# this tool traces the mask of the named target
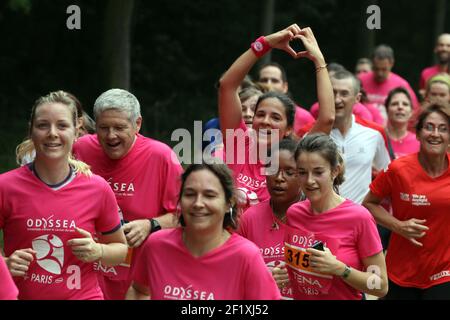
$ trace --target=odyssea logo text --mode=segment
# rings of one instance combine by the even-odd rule
[[[32,247],[36,252],[36,260],[38,265],[42,268],[48,272],[56,275],[60,275],[64,264],[64,252],[63,243],[61,239],[55,235],[47,234],[49,235],[43,235],[36,238],[32,241]]]
[[[75,220],[61,219],[55,219],[53,214],[46,218],[31,218],[26,221],[27,230],[32,231],[46,231],[73,232],[76,226]]]
[[[191,285],[185,288],[181,287],[173,287],[167,284],[164,288],[164,297],[168,299],[175,300],[215,300],[213,292],[202,291],[193,289]]]
[[[274,258],[282,256],[284,256],[284,245],[283,247],[280,243],[275,246],[268,247],[264,248],[260,248],[260,250],[262,254],[265,258]]]
[[[51,285],[64,283],[69,290],[81,290],[81,268],[77,265],[68,265],[65,269],[64,265],[65,259],[63,241],[57,236],[53,234],[45,234],[47,235],[42,235],[32,240],[32,247],[36,252],[36,261],[38,266],[48,273],[44,273],[36,269],[29,277],[28,273],[24,279],[30,279],[31,282],[42,284]]]

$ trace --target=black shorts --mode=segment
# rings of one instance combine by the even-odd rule
[[[396,284],[389,280],[389,290],[387,295],[385,296],[384,300],[450,300],[450,282],[443,283],[426,289],[422,289],[411,287],[403,287]]]

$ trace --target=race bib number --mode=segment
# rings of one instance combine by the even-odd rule
[[[291,284],[293,290],[293,294],[296,299],[313,298],[314,296],[327,295],[333,281],[333,276],[319,273],[311,266],[310,256],[305,249],[312,247],[316,242],[321,241],[334,253],[338,250],[339,242],[334,239],[324,236],[308,232],[304,230],[287,227],[285,234],[285,259]]]

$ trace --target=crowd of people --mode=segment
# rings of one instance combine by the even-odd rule
[[[391,71],[394,65],[394,50],[386,45],[377,46],[371,58],[358,59],[354,74],[335,62],[328,64],[311,29],[294,25],[257,39],[225,70],[218,83],[218,118],[210,120],[204,129],[219,129],[222,134],[211,139],[211,153],[199,164],[181,164],[170,146],[140,134],[143,119],[138,99],[130,92],[120,89],[107,90],[95,100],[92,120],[74,94],[62,91],[52,92],[38,99],[32,108],[27,138],[16,149],[18,168],[0,175],[0,228],[3,232],[4,247],[0,259],[0,299],[155,300],[280,300],[361,300],[370,295],[388,300],[450,299],[450,131],[450,79],[448,67],[450,60],[450,34],[439,35],[435,49],[439,63],[422,71],[418,98],[406,80]],[[294,59],[308,59],[313,66],[317,91],[317,103],[308,108],[297,105],[289,91],[287,72],[280,64],[273,62],[260,66],[254,82],[250,77],[250,71],[263,55],[275,49],[284,51]],[[292,41],[302,41],[305,50],[296,52],[291,46]]]

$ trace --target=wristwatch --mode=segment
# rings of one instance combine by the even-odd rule
[[[160,230],[162,229],[161,226],[157,220],[152,218],[151,220],[150,218],[150,226],[151,226],[150,230],[150,234]]]
[[[351,267],[350,267],[347,265],[346,264],[344,271],[341,275],[341,277],[345,279],[348,278],[349,274],[350,276],[351,271]]]

